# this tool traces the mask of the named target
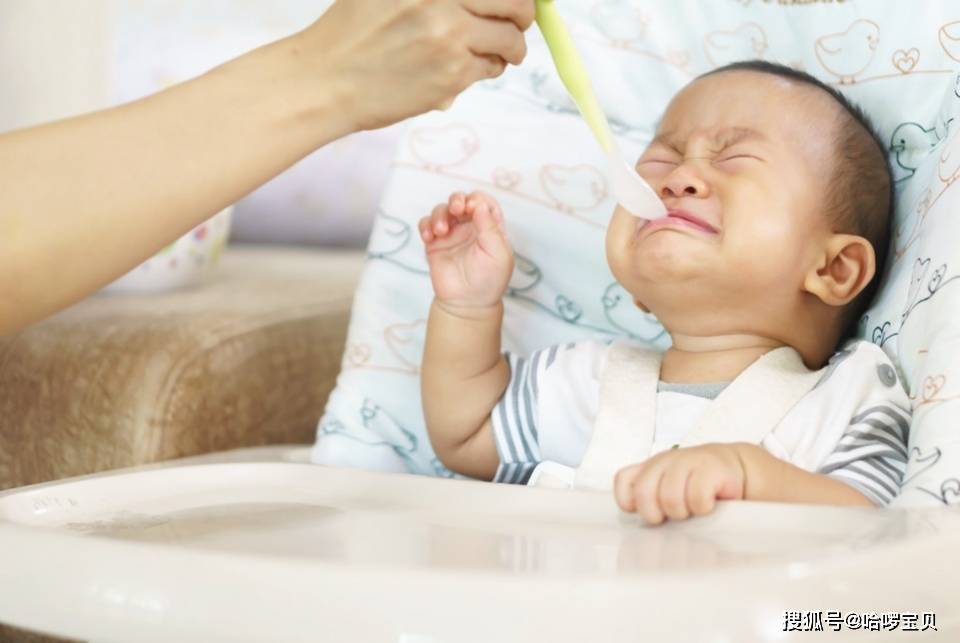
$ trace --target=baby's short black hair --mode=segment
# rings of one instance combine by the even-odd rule
[[[853,103],[835,88],[807,73],[782,65],[760,60],[748,60],[729,64],[706,73],[706,76],[728,71],[752,71],[769,74],[815,87],[832,97],[841,108],[843,121],[838,124],[839,137],[836,142],[837,152],[840,156],[826,193],[826,209],[833,217],[836,231],[861,236],[870,241],[876,256],[876,275],[852,303],[847,314],[843,315],[842,340],[855,334],[860,319],[874,298],[887,262],[894,202],[893,182],[886,148],[870,119],[861,108]]]

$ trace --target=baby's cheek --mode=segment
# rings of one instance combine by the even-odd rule
[[[777,243],[781,245],[790,242],[795,230],[795,225],[791,217],[776,206],[771,206],[769,210],[757,212],[751,219],[750,232],[753,239],[758,243]]]
[[[625,260],[634,241],[637,229],[638,220],[630,215],[621,207],[617,206],[608,224],[605,241],[608,260],[611,264]]]
[[[795,272],[799,262],[799,256],[794,245],[780,234],[766,235],[761,232],[741,240],[725,250],[733,277],[742,280],[745,286],[769,288],[781,283],[786,284],[786,279]]]

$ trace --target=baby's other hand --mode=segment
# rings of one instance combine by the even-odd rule
[[[718,499],[724,500],[743,499],[745,483],[744,466],[736,444],[709,444],[695,447],[672,449],[658,454],[639,464],[626,467],[617,473],[614,483],[615,500],[623,511],[638,513],[647,524],[658,525],[666,519],[679,520],[712,512]]]
[[[443,304],[462,307],[484,307],[499,303],[507,287],[514,265],[513,253],[505,232],[502,210],[493,197],[481,192],[473,192],[469,196],[459,192],[452,195],[446,204],[437,205],[429,217],[424,217],[419,223],[420,234],[425,244],[432,282],[437,300]]]

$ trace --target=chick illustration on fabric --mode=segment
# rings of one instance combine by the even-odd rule
[[[871,20],[861,19],[853,22],[845,32],[824,35],[815,41],[815,51],[817,59],[826,71],[839,78],[840,84],[851,84],[855,82],[858,75],[864,72],[873,60],[879,44],[879,26]]]
[[[545,193],[559,210],[567,212],[585,211],[595,208],[605,201],[610,193],[606,176],[599,168],[589,165],[581,165],[570,167],[558,165],[546,165],[541,168],[539,175],[541,185]]]
[[[645,38],[649,22],[649,18],[633,3],[622,0],[603,0],[592,7],[591,12],[592,21],[602,35],[608,38],[614,47],[623,47],[637,43]]]
[[[733,30],[712,32],[706,35],[704,41],[704,49],[706,57],[712,66],[719,67],[739,60],[764,58],[766,52],[769,46],[765,31],[760,25],[754,22],[749,22],[740,25]]]
[[[441,126],[419,127],[412,131],[410,137],[410,149],[413,155],[427,167],[435,169],[443,169],[461,165],[467,161],[479,150],[480,142],[477,133],[471,126],[458,123],[453,123]]]
[[[889,149],[892,154],[894,177],[895,183],[908,179],[913,176],[920,163],[939,142],[940,138],[934,127],[926,128],[916,122],[907,122],[899,124],[891,135]]]
[[[938,32],[939,41],[941,46],[948,56],[960,63],[960,20],[943,25]]]

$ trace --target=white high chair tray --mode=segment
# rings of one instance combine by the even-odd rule
[[[650,529],[621,516],[607,494],[559,491],[328,468],[288,462],[273,451],[270,462],[228,462],[124,471],[44,484],[0,494],[0,622],[92,641],[393,641],[412,643],[475,641],[778,641],[812,635],[784,633],[785,611],[935,612],[939,636],[960,631],[952,577],[960,567],[960,514],[953,510],[883,511],[753,503],[723,503],[712,516]],[[899,630],[885,633],[885,640],[914,640],[925,635]],[[865,636],[845,629],[832,639]],[[238,452],[235,460],[258,460],[255,455]]]

